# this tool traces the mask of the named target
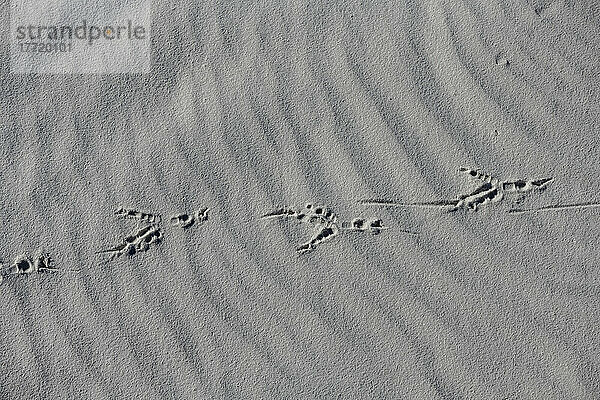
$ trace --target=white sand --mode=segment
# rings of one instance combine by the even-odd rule
[[[443,213],[435,209],[368,207],[357,202],[368,197],[415,202],[455,197],[477,187],[457,171],[462,166],[481,168],[503,178],[556,178],[546,191],[526,197],[518,208],[600,201],[599,102],[600,10],[596,2],[566,1],[428,1],[372,5],[299,3],[277,6],[154,1],[151,75],[11,75],[6,50],[0,59],[0,203],[2,207],[0,257],[7,267],[18,254],[48,251],[61,269],[81,269],[80,273],[8,275],[0,285],[0,398],[7,399],[588,399],[600,398],[600,211],[596,208],[510,215],[510,199],[470,212]],[[380,217],[391,228],[376,236],[346,233],[301,256],[294,249],[312,236],[308,225],[258,219],[262,214],[282,206],[302,206],[308,201],[332,207],[342,221],[358,217]],[[163,215],[164,241],[143,253],[114,259],[94,253],[119,243],[139,225],[135,220],[117,220],[113,214],[120,206]],[[170,215],[193,212],[210,206],[208,221],[183,229],[169,225]],[[0,5],[6,20],[8,5]]]

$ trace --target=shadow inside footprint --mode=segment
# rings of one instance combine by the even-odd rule
[[[25,255],[21,255],[16,258],[9,270],[9,274],[31,274],[34,270],[34,266],[30,258]]]
[[[364,227],[366,222],[364,219],[360,218],[355,218],[357,219],[352,220],[352,228],[359,230],[362,230]]]

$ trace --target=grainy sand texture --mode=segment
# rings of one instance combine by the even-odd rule
[[[0,287],[0,399],[600,399],[600,207],[600,21],[599,2],[578,0],[489,0],[214,2],[184,0],[152,2],[151,63],[149,74],[11,73],[8,39],[0,44],[0,258],[4,262]],[[4,36],[9,37],[9,0],[0,2]]]

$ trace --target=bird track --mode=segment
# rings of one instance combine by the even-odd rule
[[[78,270],[71,270],[59,269],[55,267],[53,258],[47,253],[43,252],[39,252],[34,258],[24,253],[17,256],[9,266],[5,268],[1,262],[0,264],[1,268],[0,279],[0,284],[5,278],[5,276],[16,276],[29,275],[39,273],[45,273],[52,272],[50,273],[67,272],[81,272]]]
[[[323,206],[315,205],[308,203],[303,208],[299,209],[291,207],[283,207],[267,213],[259,218],[263,220],[276,219],[294,220],[301,223],[310,225],[314,227],[314,232],[312,237],[307,241],[299,245],[295,250],[299,253],[305,253],[313,250],[319,245],[325,242],[333,239],[345,232],[368,232],[374,235],[378,235],[384,230],[390,228],[383,224],[382,220],[378,218],[355,218],[349,222],[340,222],[335,212],[330,208]]]
[[[97,251],[96,254],[106,254],[110,255],[110,261],[126,254],[130,256],[147,251],[152,247],[161,243],[163,239],[162,215],[158,214],[148,213],[133,209],[121,207],[114,212],[117,218],[137,220],[148,224],[133,231],[118,244],[110,248]],[[173,215],[170,219],[171,226],[186,229],[197,223],[199,224],[208,220],[208,208],[203,208],[191,214],[184,213]]]
[[[460,195],[453,199],[446,199],[422,202],[406,203],[382,199],[359,201],[363,204],[395,207],[440,208],[448,208],[448,213],[460,210],[475,211],[486,205],[500,202],[511,196],[517,196],[517,202],[530,193],[543,191],[555,178],[503,180],[480,170],[462,167],[458,170],[480,184],[471,192]],[[299,253],[305,253],[313,250],[323,243],[334,239],[342,234],[352,232],[365,232],[377,235],[388,228],[380,218],[355,218],[349,221],[339,221],[338,216],[331,208],[310,203],[300,208],[282,207],[261,216],[260,220],[280,219],[291,220],[314,227],[314,231],[309,240],[299,245],[295,250]],[[124,255],[132,255],[146,251],[162,242],[164,236],[163,219],[160,214],[145,212],[130,208],[120,207],[113,214],[119,219],[136,220],[146,225],[138,227],[114,246],[97,251],[96,254],[108,254],[111,260]],[[25,254],[18,256],[7,269],[0,263],[0,283],[7,275],[26,275],[36,273],[65,271],[78,272],[78,270],[60,270],[54,267],[52,258],[46,253],[41,252],[33,259]],[[170,226],[187,230],[193,226],[206,222],[209,218],[209,208],[202,208],[192,213],[182,213],[173,215],[169,218]],[[519,214],[548,211],[595,208],[600,207],[600,202],[584,202],[571,204],[556,204],[536,208],[520,209],[516,208],[510,209],[508,213]],[[401,229],[402,232],[415,235],[419,233]]]
[[[462,209],[465,210],[477,211],[479,208],[492,203],[499,203],[509,196],[517,195],[521,197],[518,202],[527,194],[537,191],[543,191],[555,178],[503,180],[479,170],[462,167],[458,171],[467,175],[474,180],[481,183],[478,187],[468,194],[459,195],[456,199],[445,199],[426,202],[405,203],[382,199],[368,200],[363,200],[359,202],[366,205],[377,205],[395,207],[410,207],[425,208],[429,207],[442,208],[448,207],[448,212],[454,212]]]

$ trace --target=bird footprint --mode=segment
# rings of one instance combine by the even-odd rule
[[[149,224],[134,231],[127,236],[118,244],[110,248],[97,251],[96,254],[110,254],[110,261],[123,255],[132,255],[143,252],[148,251],[153,245],[161,242],[163,238],[163,229],[161,225],[162,217],[158,214],[154,214],[137,211],[138,210],[121,207],[114,212],[118,218],[133,219],[148,223]],[[197,223],[201,223],[208,220],[208,208],[201,208],[192,215],[186,214],[182,214],[176,215],[170,218],[171,225],[183,228],[188,228]]]
[[[496,177],[478,170],[462,167],[458,171],[481,183],[478,187],[469,193],[460,195],[453,199],[448,199],[411,203],[405,203],[379,199],[375,200],[362,200],[361,204],[397,207],[415,207],[420,208],[435,207],[444,208],[448,207],[448,212],[452,212],[462,209],[476,211],[481,207],[490,203],[498,203],[510,195],[518,200],[530,193],[536,191],[543,191],[555,179],[551,178],[533,179],[501,180]]]
[[[298,209],[291,207],[283,207],[262,215],[261,219],[265,220],[278,218],[288,220],[295,220],[301,223],[312,225],[315,229],[312,237],[306,242],[297,247],[296,251],[299,253],[305,253],[313,250],[321,243],[331,240],[345,232],[370,232],[375,235],[379,234],[383,230],[389,228],[384,226],[382,220],[378,218],[367,219],[363,218],[356,218],[349,222],[345,222],[339,223],[336,213],[328,207],[316,205],[309,203],[302,208]]]
[[[133,209],[129,209],[121,207],[115,213],[118,217],[128,219],[134,219],[151,223],[159,223],[162,218],[159,214],[153,214],[141,212],[137,210]]]
[[[182,214],[171,216],[170,221],[172,226],[180,227],[185,229],[190,227],[196,223],[200,223],[204,222],[208,220],[208,214],[209,208],[204,208],[197,211],[192,215],[188,214]]]
[[[4,279],[3,275],[28,275],[36,273],[57,272],[79,272],[79,270],[67,270],[59,269],[54,266],[54,261],[48,253],[40,252],[33,259],[26,254],[18,255],[8,268],[2,269],[3,274],[0,274],[0,284]]]
[[[111,255],[111,260],[126,254],[129,255],[133,255],[137,253],[144,252],[148,250],[152,244],[160,243],[163,235],[161,229],[156,225],[149,225],[134,232],[128,236],[120,243],[114,247],[96,252],[96,254],[107,253]]]

